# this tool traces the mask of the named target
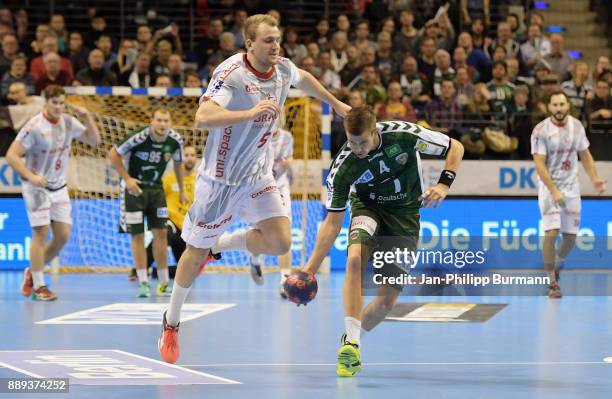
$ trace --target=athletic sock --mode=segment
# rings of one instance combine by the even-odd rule
[[[190,291],[191,287],[186,288],[182,287],[175,281],[173,288],[168,308],[166,314],[166,320],[169,326],[177,326],[180,320],[180,315],[181,309]]]
[[[246,238],[248,230],[243,230],[233,233],[224,233],[219,239],[217,243],[213,248],[213,252],[217,253],[230,250],[238,250],[247,251],[247,242]]]
[[[287,277],[291,272],[291,270],[289,269],[283,269],[285,268],[281,269],[280,270],[281,279],[280,280],[281,284],[283,284]]]
[[[158,278],[161,283],[166,283],[166,285],[169,281],[169,272],[168,268],[160,269],[159,267],[157,270]]]
[[[139,282],[148,282],[148,277],[147,270],[146,268],[144,269],[136,269],[136,271],[138,278]]]
[[[45,285],[44,278],[44,272],[42,271],[38,272],[32,271],[33,285],[35,290]]]
[[[355,344],[360,345],[361,321],[353,317],[345,317],[345,328],[347,336],[346,340]]]

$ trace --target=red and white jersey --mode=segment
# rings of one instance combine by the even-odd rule
[[[16,138],[20,141],[25,150],[25,164],[35,174],[43,176],[47,179],[49,189],[58,189],[66,184],[66,175],[71,144],[72,140],[81,136],[86,129],[77,119],[64,113],[56,123],[52,123],[41,112],[35,116],[21,129]]]
[[[552,117],[549,117],[535,126],[531,136],[531,140],[532,154],[546,155],[546,165],[549,173],[554,183],[560,191],[580,196],[580,190],[578,178],[578,153],[588,149],[589,145],[585,130],[581,122],[572,116],[568,116],[568,122],[563,126],[559,126],[553,123]],[[540,181],[541,186],[544,184]]]
[[[272,137],[272,144],[275,163],[273,167],[273,174],[278,186],[289,186],[289,170],[276,164],[276,162],[293,156],[293,136],[289,131],[278,128]]]
[[[272,114],[263,114],[255,119],[224,127],[209,129],[205,152],[199,171],[204,177],[230,185],[255,182],[272,174],[273,158],[273,150],[270,144],[277,120]],[[231,111],[242,111],[250,109],[263,100],[270,99],[276,101],[281,109],[288,95],[290,86],[299,82],[299,71],[293,62],[288,59],[280,57],[279,62],[266,73],[260,73],[251,66],[243,52],[228,58],[215,69],[209,85],[200,101],[214,101],[222,107]]]

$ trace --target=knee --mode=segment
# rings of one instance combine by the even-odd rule
[[[181,256],[182,261],[184,257],[184,263],[180,262],[192,268],[199,268],[206,259],[210,251],[209,249],[203,249],[194,247],[188,244],[186,249]]]
[[[291,247],[291,238],[284,235],[282,236],[276,236],[271,238],[273,239],[268,242],[271,255],[283,255],[290,251]]]
[[[144,233],[139,233],[141,234],[134,234],[131,239],[133,243],[140,244],[141,242],[144,246]]]
[[[56,233],[55,237],[56,241],[57,241],[63,245],[69,241],[71,234],[70,229],[65,229],[67,230],[63,230]]]
[[[352,275],[357,275],[361,273],[361,269],[362,267],[361,262],[361,257],[359,256],[351,256],[349,255],[347,262],[346,273]]]

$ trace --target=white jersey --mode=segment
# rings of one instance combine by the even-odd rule
[[[566,194],[580,195],[580,190],[578,178],[578,153],[588,149],[589,145],[585,130],[581,122],[572,116],[568,116],[568,122],[563,126],[554,125],[550,116],[541,122],[534,128],[531,138],[532,154],[546,155],[546,167],[553,181],[559,190]],[[543,184],[540,180],[540,188],[542,189]]]
[[[278,119],[270,114],[264,114],[255,119],[224,127],[209,129],[204,158],[198,172],[205,177],[229,185],[236,185],[255,182],[272,175],[273,157],[272,147],[269,142]],[[299,69],[288,59],[280,57],[279,62],[266,73],[257,72],[247,60],[246,54],[240,53],[228,58],[215,69],[210,84],[200,101],[214,101],[222,107],[231,111],[242,111],[250,109],[263,100],[270,99],[276,101],[281,109],[288,95],[290,86],[299,82]]]
[[[34,173],[45,177],[48,183],[47,188],[53,190],[58,189],[66,185],[66,175],[71,144],[72,140],[81,136],[86,129],[77,119],[64,113],[56,123],[52,123],[41,112],[30,120],[20,131],[15,139],[20,141],[25,150],[25,165]]]
[[[293,157],[293,137],[291,132],[278,128],[272,137],[272,144],[275,163],[273,167],[273,174],[278,186],[289,186],[290,182],[290,172],[289,168],[285,168],[277,165],[276,162],[287,158]]]

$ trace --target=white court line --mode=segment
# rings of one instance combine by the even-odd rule
[[[364,366],[411,366],[413,365],[418,366],[422,365],[429,366],[448,365],[452,366],[459,365],[493,365],[497,366],[512,365],[576,365],[599,364],[610,364],[609,362],[603,361],[579,361],[557,362],[552,361],[548,362],[385,362],[363,363]],[[203,364],[197,365],[181,364],[180,367],[273,367],[292,366],[296,367],[309,366],[337,366],[337,363],[219,363],[217,364]]]
[[[20,373],[27,375],[31,377],[42,379],[45,378],[45,377],[28,371],[11,365],[9,364],[0,362],[0,368],[7,368]]]

